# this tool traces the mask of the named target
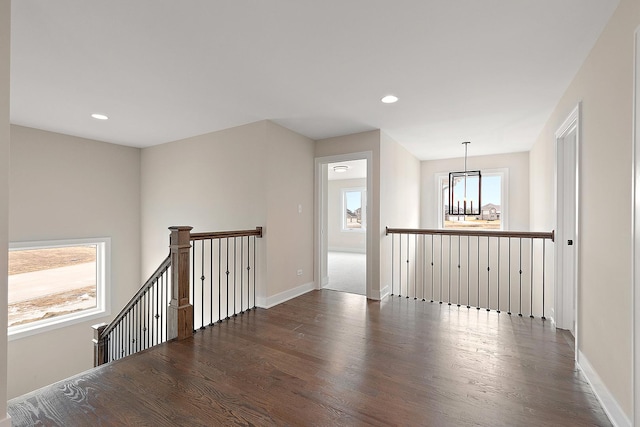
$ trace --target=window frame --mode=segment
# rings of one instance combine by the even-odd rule
[[[508,230],[508,219],[509,215],[508,194],[509,171],[508,168],[492,168],[490,169],[483,169],[481,170],[483,181],[485,177],[497,176],[501,176],[501,215],[500,213],[501,226],[500,230]],[[435,173],[435,186],[437,203],[435,208],[437,211],[436,216],[438,229],[447,229],[452,230],[456,228],[444,228],[444,204],[445,200],[443,197],[442,185],[443,181],[448,185],[449,176],[448,172]]]
[[[346,188],[346,187],[341,189],[341,197],[342,201],[341,206],[341,232],[346,232],[350,233],[357,232],[366,232],[367,224],[366,225],[367,208],[366,210],[367,198],[366,187],[352,187]],[[349,192],[361,192],[361,227],[357,228],[346,228],[346,218],[347,202],[346,198]]]
[[[10,341],[61,328],[84,322],[90,321],[110,315],[111,305],[110,267],[111,259],[111,239],[108,237],[68,239],[61,240],[18,242],[10,242],[8,251],[19,250],[27,250],[92,245],[96,245],[96,307],[76,312],[39,320],[21,325],[11,326],[7,328],[8,340]]]

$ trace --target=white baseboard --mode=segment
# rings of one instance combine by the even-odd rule
[[[262,297],[257,299],[257,306],[261,308],[270,308],[294,298],[304,294],[315,289],[315,282],[309,282],[291,289],[284,291],[272,296],[266,298]]]
[[[374,300],[381,300],[387,296],[389,295],[389,288],[390,287],[386,286],[384,288],[380,290],[376,290],[376,289],[372,290],[371,295],[367,298]]]
[[[602,381],[595,370],[581,351],[578,351],[578,357],[577,366],[582,371],[600,403],[613,425],[617,427],[632,427],[631,422],[622,409],[617,401]]]
[[[11,422],[11,417],[7,414],[5,418],[1,419],[0,420],[0,427],[11,427],[12,423]]]
[[[366,248],[353,248],[333,247],[329,247],[328,250],[330,252],[338,252],[355,253],[366,254]]]
[[[380,292],[380,299],[381,301],[384,297],[385,298],[390,295],[390,291],[389,286],[385,286]]]

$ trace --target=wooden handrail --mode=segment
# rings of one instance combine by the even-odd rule
[[[239,230],[229,231],[211,232],[191,233],[190,238],[191,241],[213,239],[217,239],[237,237],[254,236],[262,238],[262,227],[256,227],[256,230]]]
[[[171,265],[171,259],[169,255],[167,257],[127,304],[120,312],[101,332],[100,336],[106,336],[122,319],[137,302],[139,299]]]
[[[416,229],[394,228],[386,227],[386,235],[391,234],[409,234],[432,235],[472,236],[510,238],[529,238],[534,239],[538,238],[545,239],[549,239],[554,242],[555,236],[555,231],[547,232],[506,231],[486,230],[438,229]]]
[[[193,336],[194,330],[194,307],[190,297],[191,281],[190,274],[191,260],[191,248],[196,246],[194,241],[201,240],[218,239],[242,237],[263,237],[263,228],[259,226],[252,230],[243,230],[191,233],[192,226],[171,226],[170,231],[170,254],[113,320],[109,324],[103,323],[92,326],[94,333],[94,358],[95,366],[108,362],[108,355],[111,350],[108,346],[110,335],[134,309],[135,316],[135,308],[143,299],[147,292],[155,286],[160,284],[160,280],[171,268],[171,274],[163,283],[162,298],[166,295],[167,299],[162,301],[163,306],[160,315],[153,316],[163,324],[157,328],[165,328],[166,332],[165,337],[159,336],[157,341],[174,340],[182,340]],[[143,346],[132,345],[134,353],[141,347],[148,348],[145,340]],[[255,264],[254,267],[254,294],[253,298],[255,307]],[[148,316],[146,308],[142,308],[143,316]],[[227,320],[229,315],[229,301],[227,301]],[[255,261],[255,239],[254,241],[254,263]],[[136,343],[140,341],[134,338],[132,342]],[[234,316],[237,309],[234,304]],[[167,316],[162,319],[162,312]],[[203,321],[201,329],[205,329]],[[247,271],[253,267],[247,266]],[[127,354],[131,354],[130,347]]]

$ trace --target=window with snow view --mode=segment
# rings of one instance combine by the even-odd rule
[[[107,315],[106,285],[109,239],[100,239],[21,243],[10,245],[8,271],[8,331],[10,336],[20,335],[53,328],[78,321]]]

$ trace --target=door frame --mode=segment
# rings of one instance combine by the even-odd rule
[[[578,297],[579,291],[579,255],[580,251],[579,226],[580,163],[581,127],[581,102],[579,102],[555,133],[556,164],[555,169],[555,208],[556,216],[555,220],[556,240],[555,260],[554,264],[555,268],[554,321],[557,327],[566,328],[568,320],[563,315],[569,311],[573,311],[575,347],[575,357],[577,361],[579,333]],[[564,139],[575,130],[575,151],[573,161],[575,168],[575,213],[572,236],[574,240],[575,254],[573,266],[573,301],[567,301],[563,298],[562,275],[564,263],[561,245],[565,244],[567,234],[562,225],[564,216],[564,211],[562,202],[563,190],[564,157],[562,151]]]
[[[367,225],[365,233],[366,246],[366,298],[372,298],[373,293],[371,281],[373,264],[372,259],[372,246],[373,238],[371,210],[370,202],[373,191],[372,185],[373,165],[372,158],[374,154],[370,151],[360,152],[320,157],[315,157],[315,194],[316,206],[314,218],[315,225],[314,229],[314,280],[316,289],[321,289],[324,285],[323,271],[326,267],[328,246],[325,242],[324,236],[327,213],[327,204],[324,195],[326,190],[328,170],[328,164],[332,163],[356,160],[367,160],[367,175],[366,179],[367,205],[365,212]]]
[[[631,252],[632,260],[632,310],[633,316],[632,333],[632,423],[640,426],[640,315],[638,311],[640,307],[640,209],[636,208],[640,200],[640,77],[640,26],[634,33],[634,56],[633,79],[632,151],[632,222],[631,226],[632,244]]]

